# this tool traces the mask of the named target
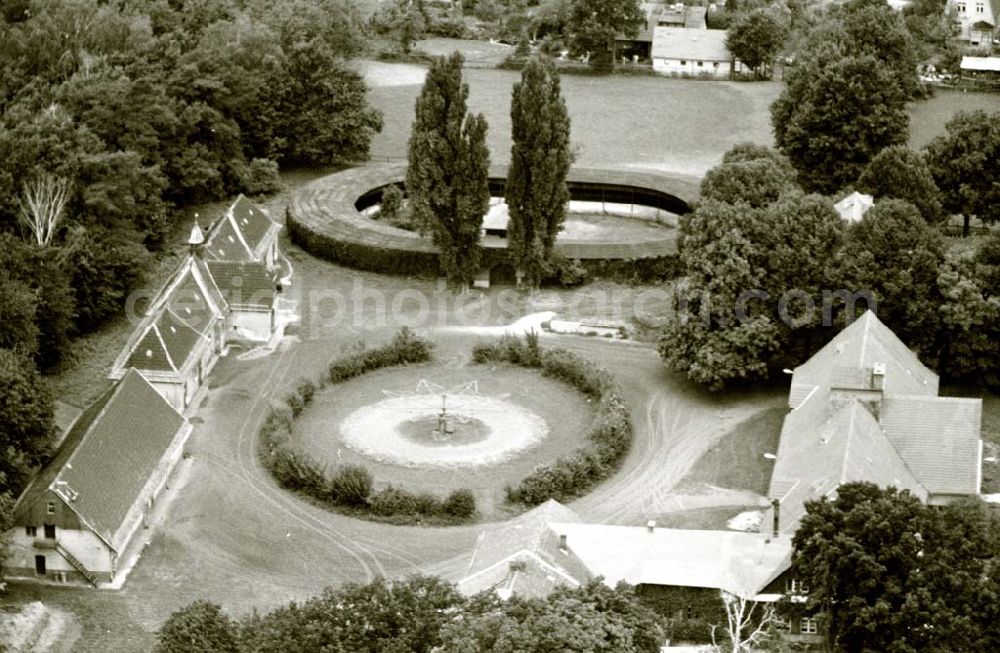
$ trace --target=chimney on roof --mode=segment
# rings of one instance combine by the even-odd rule
[[[655,530],[656,526],[656,521],[651,519],[652,520],[648,520],[647,525],[647,531],[652,534]]]
[[[559,549],[564,552],[568,552],[567,535],[565,534],[559,534]]]
[[[190,234],[188,242],[189,250],[192,255],[201,258],[204,249],[205,237],[199,225],[195,222]]]
[[[886,370],[886,366],[884,362],[877,362],[873,364],[871,379],[871,389],[880,391],[884,389],[884,385]]]

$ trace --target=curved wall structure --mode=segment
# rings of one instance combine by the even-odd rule
[[[314,255],[355,268],[392,273],[436,277],[438,251],[431,241],[414,232],[402,230],[364,215],[362,211],[380,202],[383,190],[392,183],[402,185],[406,169],[405,162],[354,168],[316,180],[294,195],[287,211],[287,226],[293,241]],[[677,214],[687,213],[698,196],[698,180],[684,176],[639,171],[573,168],[566,179],[573,200],[644,205]],[[616,238],[612,241],[558,239],[555,248],[565,257],[579,260],[592,269],[614,269],[616,262],[633,262],[674,261],[677,254],[676,232],[666,232],[663,237],[651,238],[648,233]],[[507,259],[504,240],[485,238],[483,244],[487,265],[501,264]],[[491,194],[502,197],[506,178],[506,166],[494,166],[490,171]]]

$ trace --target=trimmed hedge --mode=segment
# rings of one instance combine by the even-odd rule
[[[414,494],[393,485],[374,492],[374,478],[368,469],[359,465],[340,465],[331,472],[323,465],[295,448],[292,436],[293,421],[312,403],[317,391],[323,387],[340,383],[377,369],[425,362],[431,359],[433,345],[403,328],[390,343],[380,348],[362,349],[332,361],[318,384],[309,380],[301,380],[284,399],[284,405],[273,407],[266,415],[260,431],[262,462],[282,487],[302,493],[320,502],[364,516],[370,516],[402,523],[426,519],[448,522],[468,521],[476,512],[475,496],[468,490],[456,490],[443,500],[429,494]]]
[[[579,496],[608,477],[617,470],[631,446],[632,426],[628,408],[620,396],[617,386],[609,373],[581,356],[560,348],[540,349],[537,334],[531,332],[522,340],[512,336],[504,336],[491,343],[479,343],[472,350],[473,361],[480,364],[505,363],[539,369],[542,374],[569,384],[597,403],[596,414],[588,429],[587,436],[590,446],[558,459],[554,463],[539,465],[516,486],[507,488],[507,501],[533,506],[550,499],[565,501]]]
[[[314,256],[353,268],[381,273],[430,278],[438,276],[440,267],[438,252],[426,252],[398,249],[393,249],[338,239],[313,231],[290,216],[285,222],[291,241]]]

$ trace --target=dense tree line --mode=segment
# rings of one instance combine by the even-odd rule
[[[931,145],[929,154],[914,152],[900,146],[885,149],[864,168],[855,186],[873,194],[877,201],[859,222],[847,223],[833,210],[833,201],[844,195],[803,194],[786,159],[770,148],[748,144],[736,145],[702,181],[702,204],[680,220],[680,260],[685,273],[674,288],[675,317],[660,340],[660,353],[670,368],[716,390],[731,383],[768,377],[801,363],[871,303],[882,320],[931,367],[947,377],[997,384],[1000,374],[996,335],[1000,332],[1000,300],[997,271],[1000,260],[1000,231],[994,231],[971,247],[949,247],[940,229],[943,196],[934,178],[950,189],[959,184],[966,202],[980,202],[980,191],[988,197],[991,187],[973,176],[970,184],[958,180],[969,159],[982,161],[981,174],[990,167],[976,151],[953,159],[934,153],[962,150],[969,136],[968,121],[983,123],[975,141],[983,149],[989,149],[981,137],[994,115],[960,115],[949,125],[949,132]]]
[[[293,650],[305,653],[322,651],[438,653],[484,653],[491,651],[590,653],[656,653],[664,637],[658,618],[640,603],[633,590],[625,585],[612,589],[596,581],[574,589],[558,588],[546,599],[523,599],[516,596],[504,601],[491,592],[465,599],[454,586],[435,578],[417,576],[391,583],[380,579],[364,585],[349,584],[337,589],[330,588],[318,597],[239,620],[232,619],[212,603],[196,602],[172,614],[158,632],[158,653],[191,653]]]
[[[4,255],[12,277],[50,298],[36,303],[35,329],[21,328],[3,338],[15,341],[45,369],[58,362],[66,347],[59,337],[93,330],[120,309],[122,298],[142,280],[150,252],[163,248],[179,205],[275,189],[278,163],[328,163],[365,158],[370,138],[381,126],[380,116],[366,106],[362,79],[344,63],[359,47],[358,21],[350,4],[342,0],[301,0],[278,4],[254,1],[104,3],[90,0],[69,3],[35,0],[18,11],[8,10],[0,32],[0,232],[27,237],[25,245],[16,244]],[[43,288],[31,277],[47,277],[46,284],[63,288]],[[23,301],[23,288],[5,288]]]
[[[892,488],[880,489],[869,483],[851,483],[840,486],[834,499],[824,497],[806,504],[807,513],[795,535],[792,572],[809,587],[807,603],[784,606],[792,615],[817,614],[832,651],[995,651],[1000,645],[1000,580],[995,573],[1000,559],[1000,522],[995,511],[976,498],[942,507],[926,506],[907,492]]]
[[[142,0],[122,4],[93,0],[34,0],[5,3],[0,22],[0,263],[6,273],[0,283],[0,360],[7,402],[0,406],[3,462],[1,489],[17,493],[31,469],[45,460],[53,430],[51,400],[36,370],[51,371],[66,357],[73,337],[91,332],[122,312],[125,297],[143,282],[152,259],[166,247],[184,204],[276,190],[279,164],[328,164],[366,158],[371,137],[381,128],[381,116],[366,105],[364,81],[346,62],[360,48],[361,21],[349,0],[294,0],[278,3],[261,0]]]

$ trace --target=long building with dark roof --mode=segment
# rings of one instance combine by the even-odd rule
[[[55,457],[38,474],[18,498],[14,509],[11,553],[5,563],[9,576],[65,581],[84,580],[95,585],[116,581],[128,562],[143,546],[142,532],[151,509],[166,487],[183,453],[183,448],[192,426],[134,368],[81,414],[72,426]]]

